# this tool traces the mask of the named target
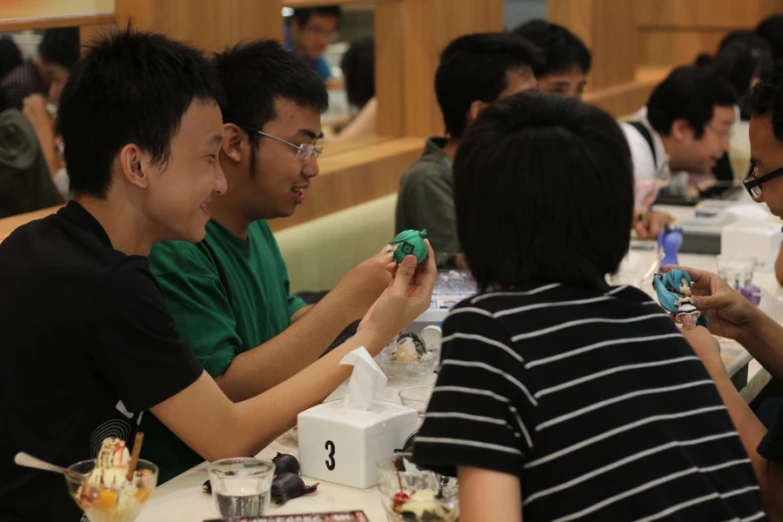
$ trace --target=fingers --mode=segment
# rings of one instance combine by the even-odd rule
[[[428,239],[424,239],[428,250],[428,256],[425,262],[420,265],[417,272],[418,278],[418,282],[423,291],[431,294],[437,278],[437,266],[435,260],[435,253]]]
[[[732,303],[735,297],[730,293],[708,296],[693,296],[693,303],[695,307],[701,310],[718,310],[728,308]]]
[[[397,268],[395,277],[391,288],[396,292],[402,295],[408,295],[408,288],[413,278],[416,271],[417,260],[415,256],[407,255]]]
[[[693,284],[710,284],[713,277],[717,277],[717,275],[710,272],[681,265],[666,265],[663,270],[666,272],[676,268],[683,270],[690,276]]]

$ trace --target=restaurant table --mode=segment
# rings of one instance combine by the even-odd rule
[[[137,522],[200,522],[207,519],[220,518],[212,496],[203,492],[202,485],[207,479],[207,464],[204,463],[158,487],[138,517]],[[305,483],[321,482],[315,494],[291,500],[283,506],[271,505],[266,514],[275,515],[360,510],[364,511],[371,522],[386,522],[386,515],[380,501],[380,494],[377,487],[362,490],[304,478]],[[635,242],[618,277],[625,284],[637,284],[655,259],[655,252],[651,250],[639,250],[639,242]],[[741,392],[746,401],[750,402],[770,379],[769,374],[754,360],[750,361],[748,375],[748,384]],[[297,444],[290,434],[285,434],[258,454],[259,459],[272,459],[278,451],[298,456]],[[715,272],[717,268],[716,256],[707,255],[679,254],[679,264]],[[783,297],[783,292],[772,272],[761,272],[757,270],[752,281],[774,298]],[[391,383],[384,392],[383,400],[399,402],[397,393],[400,389],[428,383],[408,383],[403,385]],[[681,219],[693,215],[693,209],[685,207],[666,207],[662,209]],[[344,386],[331,395],[330,399],[339,398],[344,394]],[[651,284],[644,289],[653,296]]]

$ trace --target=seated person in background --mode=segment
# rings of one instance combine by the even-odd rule
[[[783,58],[783,14],[775,14],[761,21],[753,31],[758,35],[767,40],[772,47],[773,57],[775,59]]]
[[[341,89],[344,83],[332,75],[331,69],[324,56],[326,49],[332,42],[339,28],[342,15],[341,6],[322,6],[307,8],[296,8],[289,20],[288,25],[284,26],[284,44],[286,49],[294,53],[316,72],[326,84],[328,89]]]
[[[255,454],[295,424],[298,412],[319,403],[351,374],[349,368],[338,365],[344,354],[363,345],[376,355],[397,332],[428,308],[436,272],[434,260],[417,268],[411,255],[397,270],[395,280],[374,305],[357,335],[295,376],[259,396],[236,402],[226,396],[179,337],[145,257],[155,242],[163,240],[203,240],[210,201],[227,188],[218,157],[224,138],[223,122],[217,101],[222,101],[221,88],[210,63],[198,50],[158,35],[126,31],[98,40],[74,69],[62,95],[58,123],[66,144],[65,155],[75,196],[59,213],[17,228],[0,246],[0,396],[0,477],[0,520],[12,522],[35,520],[78,522],[83,515],[67,493],[62,476],[16,466],[12,458],[21,450],[63,467],[95,456],[104,437],[114,436],[130,442],[146,409],[207,460]]]
[[[61,202],[53,183],[33,128],[28,120],[18,110],[8,107],[3,89],[0,87],[0,218],[37,210],[55,205]]]
[[[772,68],[772,47],[766,40],[750,31],[733,31],[722,40],[714,57],[704,54],[697,58],[696,63],[715,75],[727,81],[732,86],[740,101],[744,98],[752,86],[758,81],[759,77]],[[702,195],[719,194],[734,182],[743,178],[750,172],[750,148],[748,130],[749,115],[742,111],[741,107],[736,110],[737,116],[730,140],[730,150],[718,162],[712,172],[717,183],[714,187],[709,187],[709,180],[700,191]]]
[[[10,72],[0,81],[0,86],[5,88],[10,106],[22,111],[24,99],[33,94],[48,96],[51,101],[56,103],[59,99],[60,93],[67,80],[69,70],[79,57],[79,29],[75,27],[47,29],[38,47],[38,55],[33,60],[27,61]]]
[[[33,93],[23,99],[23,113],[28,117],[34,128],[51,175],[61,197],[65,200],[69,199],[68,179],[61,156],[58,150],[58,138],[55,127],[55,119],[47,105],[58,103],[63,88],[68,79],[70,70],[80,57],[79,29],[73,27],[47,30],[39,47],[39,54],[44,75],[48,85],[48,100],[43,94]]]
[[[542,50],[544,54],[544,63],[537,72],[538,91],[561,94],[572,97],[581,98],[587,82],[586,77],[591,67],[591,54],[581,39],[563,26],[540,19],[536,19],[525,23],[514,29],[513,33],[524,37]]]
[[[453,194],[452,161],[464,132],[482,109],[492,101],[524,91],[536,88],[535,72],[541,61],[541,52],[529,42],[510,33],[485,33],[462,36],[451,42],[442,53],[435,77],[435,91],[444,121],[446,137],[431,137],[427,141],[421,158],[408,168],[401,179],[395,213],[395,226],[398,233],[407,229],[425,229],[438,257],[438,266],[460,265]]]
[[[2,36],[0,39],[0,82],[12,70],[23,63],[20,49],[11,37],[7,36]]]
[[[181,241],[157,243],[150,254],[150,264],[181,337],[228,397],[237,402],[266,391],[315,362],[346,327],[363,316],[388,285],[391,254],[387,252],[371,258],[347,274],[337,287],[314,306],[305,306],[303,299],[290,295],[287,269],[267,220],[291,216],[306,199],[310,183],[318,173],[317,158],[320,152],[321,114],[328,106],[326,87],[314,72],[272,40],[239,45],[216,56],[215,63],[220,81],[226,93],[226,103],[222,105],[225,138],[217,158],[231,188],[223,195],[213,198],[209,207],[213,217],[206,225],[206,237],[198,244]],[[150,440],[145,446],[146,456],[159,465],[163,481],[200,463],[203,459],[153,417],[147,417],[142,425]]]
[[[527,93],[497,102],[483,111],[464,136],[453,165],[458,234],[466,260],[482,292],[456,306],[445,320],[441,367],[422,426],[414,442],[414,463],[458,477],[461,522],[581,520],[586,521],[653,520],[754,520],[764,518],[754,470],[711,378],[673,322],[646,293],[634,287],[607,287],[605,276],[615,272],[629,248],[630,226],[634,202],[630,152],[618,124],[604,111],[561,96]]]
[[[375,133],[377,116],[377,101],[375,94],[374,42],[371,37],[352,43],[344,55],[341,64],[344,77],[345,90],[348,103],[354,110],[359,111],[349,121],[345,122],[337,135],[327,141],[339,141]]]
[[[634,169],[636,206],[635,210],[634,229],[640,238],[649,239],[656,238],[663,226],[672,220],[668,214],[649,210],[660,190],[672,181],[672,172],[685,173],[676,177],[678,184],[688,186],[688,173],[709,173],[728,149],[731,132],[735,119],[736,95],[726,82],[695,66],[675,68],[653,91],[646,105],[636,116],[636,120],[620,124],[630,147]]]

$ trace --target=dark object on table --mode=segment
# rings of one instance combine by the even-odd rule
[[[210,494],[212,494],[211,482],[208,478],[202,485],[202,489],[205,493]]]
[[[295,456],[278,452],[276,456],[271,460],[275,465],[275,476],[284,473],[292,473],[298,475],[300,474],[300,463]]]
[[[319,484],[317,483],[307,487],[301,477],[293,473],[281,473],[275,477],[272,483],[271,492],[271,496],[273,501],[278,504],[285,504],[288,500],[313,493],[315,492]]]

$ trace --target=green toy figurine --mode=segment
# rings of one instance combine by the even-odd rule
[[[407,230],[400,233],[391,240],[389,244],[393,251],[393,257],[396,263],[400,264],[407,255],[411,255],[415,256],[419,264],[425,261],[428,255],[428,250],[424,240],[427,234],[426,230],[416,231],[418,230]]]

